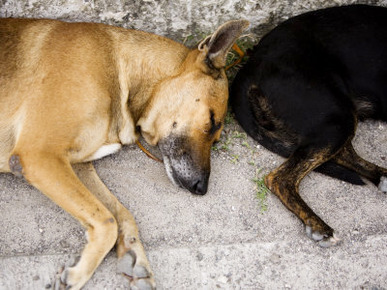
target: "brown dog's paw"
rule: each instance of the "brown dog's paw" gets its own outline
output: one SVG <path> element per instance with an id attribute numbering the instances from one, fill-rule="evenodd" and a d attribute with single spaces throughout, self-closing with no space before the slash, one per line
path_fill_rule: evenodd
<path id="1" fill-rule="evenodd" d="M 60 279 L 62 283 L 62 285 L 66 287 L 65 288 L 67 290 L 71 289 L 72 290 L 76 290 L 81 289 L 82 286 L 88 281 L 89 277 L 84 275 L 84 274 L 80 273 L 79 269 L 75 267 L 69 267 L 71 268 L 66 268 L 63 272 Z M 59 288 L 62 289 L 64 289 L 63 288 Z"/>
<path id="2" fill-rule="evenodd" d="M 123 274 L 129 279 L 130 283 L 130 288 L 133 290 L 151 290 L 156 289 L 154 279 L 152 274 L 150 270 L 148 270 L 146 265 L 141 265 L 141 262 L 137 260 L 137 256 L 135 252 L 130 249 L 127 253 L 119 259 L 117 267 L 117 272 Z"/>
<path id="3" fill-rule="evenodd" d="M 323 234 L 316 230 L 313 230 L 311 226 L 306 226 L 305 230 L 308 237 L 317 242 L 320 246 L 325 248 L 333 246 L 338 244 L 342 241 L 333 233 L 333 231 L 330 233 L 323 233 Z"/>
<path id="4" fill-rule="evenodd" d="M 69 287 L 65 284 L 67 283 L 62 282 L 62 276 L 65 272 L 65 266 L 62 266 L 57 272 L 55 276 L 55 280 L 53 284 L 53 290 L 65 290 Z"/>
<path id="5" fill-rule="evenodd" d="M 85 283 L 84 275 L 80 273 L 79 272 L 74 265 L 76 265 L 80 259 L 80 255 L 72 258 L 64 265 L 60 268 L 56 274 L 56 277 L 53 285 L 54 285 L 53 289 L 56 290 L 80 289 Z"/>

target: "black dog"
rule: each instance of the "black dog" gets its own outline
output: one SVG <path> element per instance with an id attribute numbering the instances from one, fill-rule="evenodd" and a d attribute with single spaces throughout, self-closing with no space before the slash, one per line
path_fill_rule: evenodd
<path id="1" fill-rule="evenodd" d="M 337 242 L 332 229 L 309 208 L 299 195 L 298 188 L 300 181 L 313 169 L 355 184 L 364 184 L 360 178 L 362 176 L 377 184 L 382 191 L 387 191 L 387 170 L 364 160 L 356 154 L 351 143 L 358 121 L 370 118 L 387 121 L 387 8 L 359 5 L 324 9 L 307 13 L 290 19 L 280 25 L 264 37 L 254 49 L 248 62 L 241 70 L 234 81 L 231 90 L 231 103 L 237 119 L 247 132 L 265 147 L 289 159 L 265 178 L 266 186 L 295 214 L 304 222 L 308 236 L 317 241 L 323 246 L 329 246 Z"/>

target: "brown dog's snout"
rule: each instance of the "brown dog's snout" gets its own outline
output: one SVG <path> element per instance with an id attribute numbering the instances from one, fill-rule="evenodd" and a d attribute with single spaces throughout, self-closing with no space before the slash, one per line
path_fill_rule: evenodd
<path id="1" fill-rule="evenodd" d="M 207 192 L 208 186 L 209 174 L 202 174 L 201 176 L 194 180 L 193 180 L 191 185 L 190 188 L 188 188 L 193 194 L 202 195 L 206 194 Z"/>
<path id="2" fill-rule="evenodd" d="M 167 173 L 169 170 L 171 174 L 168 174 L 170 178 L 173 182 L 181 187 L 186 189 L 190 191 L 191 193 L 199 195 L 203 195 L 207 193 L 208 185 L 209 181 L 210 171 L 197 170 L 195 165 L 191 163 L 186 160 L 173 159 L 169 159 L 169 165 L 165 164 L 170 168 L 167 168 Z"/>
<path id="3" fill-rule="evenodd" d="M 162 154 L 167 173 L 172 182 L 188 190 L 194 194 L 203 195 L 207 193 L 209 177 L 210 175 L 209 154 L 204 155 L 202 150 L 192 150 L 192 146 L 188 140 L 189 139 L 179 136 L 171 136 L 160 141 L 158 145 Z M 201 155 L 197 153 L 201 151 Z"/>

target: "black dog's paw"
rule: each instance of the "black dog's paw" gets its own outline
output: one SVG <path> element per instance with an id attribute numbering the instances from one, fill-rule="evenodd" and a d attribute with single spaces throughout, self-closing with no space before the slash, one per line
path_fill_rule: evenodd
<path id="1" fill-rule="evenodd" d="M 380 182 L 378 186 L 378 189 L 383 192 L 386 193 L 387 193 L 387 177 L 382 176 L 380 180 Z"/>
<path id="2" fill-rule="evenodd" d="M 333 246 L 339 244 L 341 241 L 333 232 L 328 234 L 327 232 L 323 234 L 318 231 L 314 230 L 309 226 L 306 226 L 305 230 L 308 237 L 317 242 L 320 246 L 325 248 Z"/>

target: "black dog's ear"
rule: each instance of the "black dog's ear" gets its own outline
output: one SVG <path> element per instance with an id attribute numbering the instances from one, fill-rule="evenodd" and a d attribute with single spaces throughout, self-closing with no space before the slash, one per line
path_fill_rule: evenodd
<path id="1" fill-rule="evenodd" d="M 214 68 L 219 69 L 224 67 L 226 63 L 226 57 L 228 52 L 231 48 L 234 43 L 244 30 L 249 26 L 249 22 L 245 20 L 234 20 L 225 23 L 218 28 L 214 33 L 203 40 L 198 46 L 198 50 L 206 54 L 206 60 L 207 64 L 210 68 Z"/>

